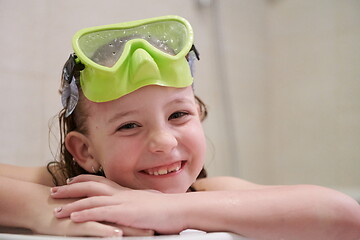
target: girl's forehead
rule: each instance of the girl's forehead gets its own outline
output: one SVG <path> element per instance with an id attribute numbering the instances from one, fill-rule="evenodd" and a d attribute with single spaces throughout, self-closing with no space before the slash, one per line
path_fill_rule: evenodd
<path id="1" fill-rule="evenodd" d="M 194 101 L 194 94 L 191 86 L 183 88 L 166 87 L 162 86 L 153 85 L 149 85 L 136 90 L 130 93 L 115 100 L 107 102 L 97 103 L 87 100 L 87 104 L 90 110 L 90 115 L 94 114 L 98 115 L 100 113 L 110 112 L 115 110 L 139 108 L 152 105 L 160 106 L 159 105 L 164 105 L 177 99 L 186 99 Z"/>

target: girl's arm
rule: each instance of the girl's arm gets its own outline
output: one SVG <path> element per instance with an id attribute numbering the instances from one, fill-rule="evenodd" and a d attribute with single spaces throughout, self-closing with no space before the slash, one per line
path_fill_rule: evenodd
<path id="1" fill-rule="evenodd" d="M 94 222 L 90 222 L 78 224 L 73 222 L 69 219 L 56 219 L 53 214 L 53 209 L 64 204 L 70 203 L 75 200 L 58 200 L 50 198 L 50 188 L 42 185 L 17 180 L 0 176 L 0 225 L 10 227 L 26 228 L 31 230 L 36 233 L 43 234 L 77 236 L 94 236 L 103 237 L 120 236 L 123 232 L 114 227 Z"/>
<path id="2" fill-rule="evenodd" d="M 261 189 L 240 191 L 220 191 L 195 193 L 187 199 L 192 202 L 179 201 L 180 204 L 184 204 L 186 224 L 194 228 L 205 229 L 208 231 L 229 231 L 257 239 L 356 239 L 360 239 L 360 207 L 353 199 L 332 190 L 316 186 L 280 186 L 273 188 L 269 187 Z"/>
<path id="3" fill-rule="evenodd" d="M 53 212 L 55 208 L 74 201 L 74 199 L 55 200 L 50 197 L 50 186 L 53 186 L 52 178 L 46 167 L 23 167 L 4 164 L 0 164 L 0 226 L 24 228 L 29 229 L 36 233 L 43 234 L 77 236 L 89 236 L 104 237 L 119 236 L 123 234 L 128 236 L 133 235 L 142 236 L 153 235 L 153 231 L 138 229 L 122 226 L 110 226 L 94 222 L 89 222 L 85 224 L 76 224 L 69 219 L 60 219 L 55 218 Z"/>
<path id="4" fill-rule="evenodd" d="M 258 186 L 254 189 L 197 192 L 181 194 L 164 194 L 147 191 L 111 189 L 111 184 L 107 184 L 109 180 L 80 176 L 72 181 L 70 185 L 56 188 L 56 192 L 51 196 L 55 198 L 70 197 L 89 197 L 64 206 L 61 211 L 55 214 L 59 218 L 70 216 L 74 222 L 99 221 L 105 221 L 133 227 L 153 229 L 161 234 L 177 233 L 184 229 L 191 228 L 207 231 L 229 231 L 252 238 L 259 239 L 360 239 L 360 207 L 355 201 L 347 196 L 332 190 L 316 186 L 288 186 L 266 187 Z M 245 182 L 239 182 L 234 184 L 239 187 L 242 183 L 248 186 Z"/>
<path id="5" fill-rule="evenodd" d="M 236 190 L 250 190 L 267 188 L 268 186 L 256 184 L 239 178 L 226 176 L 220 176 L 222 177 L 218 177 L 202 178 L 197 180 L 192 186 L 197 191 L 218 191 L 231 190 L 229 191 Z"/>
<path id="6" fill-rule="evenodd" d="M 39 167 L 25 167 L 6 164 L 0 164 L 0 176 L 6 177 L 23 181 L 35 183 L 47 186 L 54 186 L 52 179 L 52 177 L 45 166 Z"/>

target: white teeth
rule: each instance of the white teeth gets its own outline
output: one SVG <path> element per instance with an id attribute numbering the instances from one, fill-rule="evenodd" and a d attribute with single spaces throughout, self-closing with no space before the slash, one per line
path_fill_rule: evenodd
<path id="1" fill-rule="evenodd" d="M 169 172 L 165 169 L 162 169 L 158 171 L 158 174 L 161 175 L 167 174 Z"/>
<path id="2" fill-rule="evenodd" d="M 157 170 L 151 169 L 146 170 L 144 171 L 150 175 L 154 175 L 156 176 L 161 175 L 165 175 L 169 173 L 179 171 L 181 167 L 181 164 L 176 164 L 171 166 L 170 165 L 169 169 L 165 168 L 161 168 Z"/>

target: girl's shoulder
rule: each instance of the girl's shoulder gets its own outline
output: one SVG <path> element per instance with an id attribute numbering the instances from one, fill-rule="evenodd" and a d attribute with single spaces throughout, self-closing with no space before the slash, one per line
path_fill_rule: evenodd
<path id="1" fill-rule="evenodd" d="M 34 167 L 20 166 L 8 164 L 0 164 L 0 176 L 19 180 L 29 182 L 31 182 L 43 185 L 49 186 L 53 186 L 51 174 L 48 171 L 46 166 Z"/>
<path id="2" fill-rule="evenodd" d="M 247 190 L 263 188 L 266 186 L 256 184 L 239 178 L 227 176 L 220 176 L 218 177 L 211 177 L 198 179 L 192 186 L 196 191 L 211 191 L 232 190 Z"/>

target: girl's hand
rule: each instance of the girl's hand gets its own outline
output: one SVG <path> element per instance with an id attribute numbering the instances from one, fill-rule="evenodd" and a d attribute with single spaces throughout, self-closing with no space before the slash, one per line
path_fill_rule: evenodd
<path id="1" fill-rule="evenodd" d="M 135 229 L 127 227 L 119 226 L 115 224 L 110 224 L 93 221 L 89 221 L 81 223 L 77 223 L 73 221 L 68 217 L 59 219 L 55 217 L 53 211 L 59 210 L 59 206 L 72 203 L 78 199 L 53 199 L 48 197 L 48 205 L 39 205 L 42 211 L 35 215 L 39 216 L 38 217 L 31 228 L 31 230 L 38 234 L 60 235 L 65 236 L 78 236 L 101 237 L 117 237 L 125 235 L 148 236 L 154 235 L 154 231 L 147 230 Z M 47 196 L 49 193 L 47 190 Z"/>
<path id="2" fill-rule="evenodd" d="M 36 220 L 34 218 L 34 224 L 31 228 L 32 231 L 37 234 L 55 235 L 66 236 L 78 236 L 101 237 L 113 237 L 122 236 L 125 231 L 121 230 L 121 228 L 100 223 L 91 221 L 82 223 L 76 223 L 68 218 L 58 219 L 53 216 L 51 209 L 46 208 L 60 203 L 54 200 L 54 204 L 49 204 L 45 209 L 42 205 L 43 210 L 39 216 Z"/>
<path id="3" fill-rule="evenodd" d="M 159 233 L 166 234 L 178 233 L 185 229 L 178 212 L 178 204 L 179 199 L 174 196 L 177 194 L 164 194 L 151 190 L 134 190 L 122 187 L 115 183 L 105 178 L 96 176 L 83 175 L 70 180 L 69 185 L 53 188 L 52 198 L 84 198 L 65 205 L 55 211 L 56 218 L 64 218 L 68 217 L 76 223 L 82 223 L 90 221 L 105 222 L 137 229 L 152 229 Z"/>
<path id="4" fill-rule="evenodd" d="M 0 177 L 0 225 L 4 226 L 30 229 L 35 233 L 40 234 L 70 236 L 82 236 L 105 237 L 122 236 L 122 231 L 117 227 L 96 222 L 76 223 L 67 218 L 59 219 L 54 217 L 53 210 L 55 208 L 76 201 L 76 199 L 52 199 L 49 195 L 50 188 L 46 186 L 30 182 L 21 181 L 14 179 L 4 177 Z"/>

